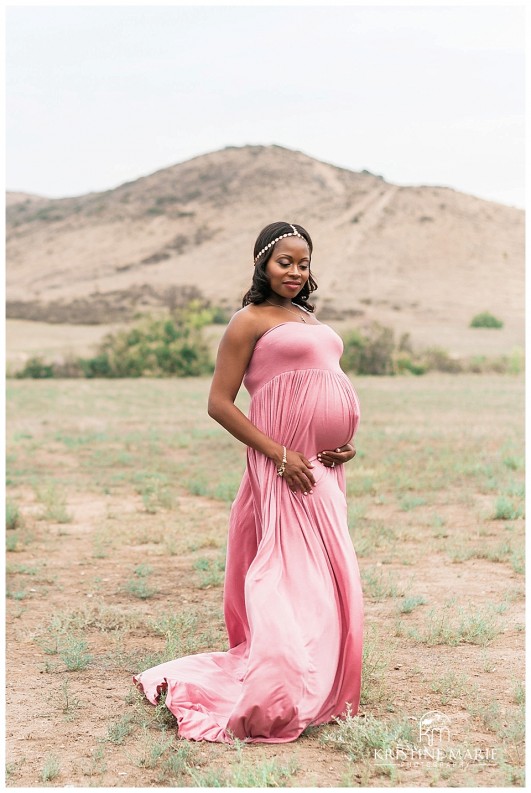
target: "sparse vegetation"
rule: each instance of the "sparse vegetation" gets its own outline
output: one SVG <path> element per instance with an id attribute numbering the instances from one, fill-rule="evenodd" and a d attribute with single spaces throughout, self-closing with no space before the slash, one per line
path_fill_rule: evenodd
<path id="1" fill-rule="evenodd" d="M 41 519 L 63 524 L 72 522 L 73 517 L 66 507 L 66 494 L 60 490 L 52 483 L 36 488 L 36 494 L 39 501 L 43 503 L 44 509 L 40 515 Z"/>
<path id="2" fill-rule="evenodd" d="M 200 558 L 195 562 L 194 567 L 200 574 L 199 579 L 198 588 L 203 589 L 213 586 L 221 586 L 224 580 L 225 560 L 224 556 L 215 560 L 204 558 Z"/>
<path id="3" fill-rule="evenodd" d="M 44 782 L 50 782 L 56 779 L 59 775 L 61 770 L 59 761 L 55 755 L 50 754 L 46 757 L 43 769 L 41 775 L 41 780 Z"/>
<path id="4" fill-rule="evenodd" d="M 147 565 L 139 565 L 134 572 L 134 578 L 129 579 L 126 583 L 124 588 L 127 593 L 137 598 L 144 600 L 150 598 L 158 592 L 156 588 L 150 585 L 147 579 L 152 574 L 152 568 Z"/>
<path id="5" fill-rule="evenodd" d="M 132 732 L 134 717 L 130 714 L 126 714 L 108 726 L 106 737 L 106 740 L 114 744 L 123 744 L 124 740 Z"/>
<path id="6" fill-rule="evenodd" d="M 468 357 L 451 354 L 442 347 L 434 346 L 415 351 L 412 346 L 409 334 L 403 334 L 396 344 L 392 329 L 374 322 L 369 328 L 350 331 L 344 338 L 344 352 L 340 363 L 344 370 L 359 375 L 422 375 L 428 372 L 442 372 L 454 374 L 467 373 L 485 374 L 492 371 L 501 374 L 520 374 L 524 369 L 525 360 L 522 349 L 515 349 L 509 354 L 489 357 L 482 355 L 473 355 Z"/>
<path id="7" fill-rule="evenodd" d="M 464 643 L 476 644 L 484 646 L 490 643 L 502 630 L 500 626 L 496 621 L 493 608 L 485 608 L 473 610 L 459 609 L 457 615 L 448 614 L 448 608 L 439 610 L 432 609 L 427 615 L 426 620 L 422 629 L 413 628 L 407 631 L 407 635 L 416 642 L 430 646 L 439 645 L 446 645 L 453 646 Z M 402 634 L 402 629 L 398 632 Z"/>
<path id="8" fill-rule="evenodd" d="M 398 609 L 400 613 L 404 614 L 408 614 L 412 612 L 417 606 L 422 605 L 426 603 L 426 599 L 422 596 L 411 596 L 403 599 L 403 601 L 399 604 Z"/>
<path id="9" fill-rule="evenodd" d="M 47 628 L 39 632 L 36 641 L 45 654 L 59 657 L 68 671 L 79 671 L 85 669 L 92 662 L 93 657 L 88 651 L 87 641 L 77 631 L 73 631 L 71 625 L 59 616 L 54 616 Z M 47 669 L 53 669 L 49 663 Z"/>
<path id="10" fill-rule="evenodd" d="M 362 719 L 352 715 L 349 710 L 344 719 L 337 719 L 337 727 L 333 729 L 326 729 L 321 735 L 321 742 L 326 746 L 331 746 L 346 753 L 350 760 L 359 761 L 368 758 L 374 759 L 374 751 L 383 752 L 413 745 L 414 738 L 410 720 L 406 718 L 395 718 L 388 720 L 381 720 L 369 714 Z"/>
<path id="11" fill-rule="evenodd" d="M 396 582 L 391 574 L 378 571 L 374 568 L 365 568 L 362 572 L 362 579 L 364 586 L 364 591 L 367 597 L 379 601 L 388 598 L 396 598 L 404 595 L 403 587 Z"/>
<path id="12" fill-rule="evenodd" d="M 141 494 L 143 503 L 145 508 L 148 513 L 153 514 L 157 513 L 160 509 L 172 509 L 175 501 L 170 489 L 167 477 L 161 474 L 152 474 L 151 476 L 145 477 L 141 486 L 136 490 Z"/>
<path id="13" fill-rule="evenodd" d="M 62 704 L 61 706 L 62 712 L 68 720 L 73 720 L 78 714 L 78 709 L 83 707 L 80 699 L 70 691 L 70 683 L 68 679 L 65 679 L 62 684 L 60 691 L 62 700 Z"/>
<path id="14" fill-rule="evenodd" d="M 511 500 L 504 496 L 500 496 L 497 500 L 495 506 L 494 519 L 499 520 L 513 520 L 521 517 L 522 511 L 520 508 L 515 506 Z"/>
<path id="15" fill-rule="evenodd" d="M 16 718 L 21 708 L 30 709 L 30 695 L 43 730 L 33 730 L 31 758 L 23 739 L 8 745 L 8 784 L 13 786 L 172 787 L 260 785 L 302 787 L 442 786 L 522 784 L 524 763 L 523 736 L 524 555 L 523 516 L 495 520 L 496 502 L 501 495 L 523 514 L 522 380 L 462 374 L 458 379 L 443 375 L 408 379 L 407 386 L 393 378 L 355 378 L 364 413 L 355 460 L 345 468 L 349 525 L 359 562 L 366 613 L 360 712 L 351 718 L 365 732 L 337 745 L 320 739 L 324 733 L 340 733 L 341 725 L 311 726 L 294 745 L 270 746 L 190 745 L 178 737 L 176 721 L 162 697 L 154 707 L 127 681 L 143 669 L 189 653 L 227 650 L 221 587 L 229 506 L 228 493 L 243 471 L 246 454 L 205 415 L 208 378 L 128 380 L 12 382 L 8 384 L 8 497 L 24 517 L 23 524 L 6 533 L 14 551 L 7 556 L 6 647 L 10 672 L 25 681 L 6 705 L 12 737 L 25 736 L 32 723 Z M 442 763 L 436 771 L 427 764 L 375 763 L 373 745 L 392 745 L 395 726 L 406 720 L 417 734 L 417 708 L 465 716 L 451 730 L 458 745 L 481 746 L 488 726 L 488 744 L 500 749 L 495 760 L 482 769 Z M 76 518 L 67 528 L 38 519 L 47 506 L 39 497 L 51 484 Z M 60 775 L 46 784 L 40 779 L 47 754 L 53 751 L 60 765 Z M 161 591 L 149 601 L 127 591 L 127 582 Z M 249 397 L 242 392 L 238 404 L 247 413 Z M 190 495 L 195 482 L 202 495 Z"/>
<path id="16" fill-rule="evenodd" d="M 388 695 L 388 690 L 386 684 L 386 674 L 390 661 L 392 649 L 389 643 L 385 646 L 380 642 L 374 632 L 366 631 L 364 639 L 362 662 L 362 678 L 360 700 L 361 705 L 373 705 L 385 699 Z"/>
<path id="17" fill-rule="evenodd" d="M 19 535 L 15 532 L 6 535 L 6 552 L 14 552 L 17 550 L 17 546 L 19 541 Z"/>
<path id="18" fill-rule="evenodd" d="M 187 770 L 196 787 L 222 787 L 251 788 L 286 787 L 286 782 L 297 772 L 298 764 L 295 758 L 291 758 L 287 764 L 283 764 L 274 758 L 254 763 L 249 759 L 245 757 L 245 750 L 242 742 L 236 740 L 234 746 L 236 753 L 236 759 L 228 773 L 212 768 L 205 771 L 198 771 L 192 766 L 188 766 Z"/>
<path id="19" fill-rule="evenodd" d="M 443 675 L 439 680 L 432 682 L 431 689 L 436 693 L 440 694 L 440 701 L 442 705 L 446 705 L 451 701 L 462 697 L 471 689 L 470 682 L 466 675 L 451 670 Z"/>
<path id="20" fill-rule="evenodd" d="M 6 499 L 6 530 L 13 530 L 22 525 L 22 519 L 20 511 L 17 505 L 12 502 L 8 499 Z"/>
<path id="21" fill-rule="evenodd" d="M 93 660 L 92 656 L 88 651 L 88 646 L 86 640 L 67 634 L 62 640 L 59 652 L 61 659 L 69 671 L 79 671 L 85 669 Z"/>

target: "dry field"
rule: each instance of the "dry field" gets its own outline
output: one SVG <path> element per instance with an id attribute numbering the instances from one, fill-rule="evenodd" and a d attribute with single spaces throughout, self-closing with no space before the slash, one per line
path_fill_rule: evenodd
<path id="1" fill-rule="evenodd" d="M 7 588 L 7 786 L 154 787 L 514 786 L 524 785 L 524 688 L 523 377 L 430 375 L 420 378 L 358 378 L 356 384 L 363 410 L 357 457 L 348 466 L 349 521 L 363 579 L 366 621 L 362 704 L 357 718 L 307 731 L 297 742 L 281 745 L 217 745 L 180 742 L 168 711 L 148 705 L 130 683 L 133 672 L 180 654 L 226 648 L 221 605 L 225 539 L 229 507 L 244 466 L 244 449 L 205 415 L 209 380 L 13 381 L 8 383 Z M 449 725 L 437 758 L 420 754 L 419 719 L 432 710 Z"/>

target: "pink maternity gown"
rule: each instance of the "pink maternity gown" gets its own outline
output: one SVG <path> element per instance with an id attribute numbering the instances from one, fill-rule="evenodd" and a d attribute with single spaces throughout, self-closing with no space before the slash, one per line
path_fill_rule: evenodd
<path id="1" fill-rule="evenodd" d="M 359 702 L 362 654 L 363 601 L 358 567 L 347 524 L 344 467 L 327 468 L 315 458 L 318 451 L 332 450 L 350 441 L 359 423 L 359 402 L 349 380 L 339 366 L 343 341 L 328 325 L 286 322 L 269 329 L 258 341 L 243 381 L 251 396 L 249 419 L 268 436 L 311 459 L 316 483 L 312 495 L 294 494 L 277 472 L 273 461 L 253 449 L 247 450 L 247 467 L 231 511 L 224 596 L 225 617 L 230 649 L 226 652 L 203 653 L 165 662 L 132 678 L 153 704 L 165 690 L 167 706 L 177 718 L 180 738 L 231 743 L 233 737 L 252 742 L 285 742 L 295 740 L 307 726 L 322 724 L 345 712 L 348 702 L 356 714 Z"/>

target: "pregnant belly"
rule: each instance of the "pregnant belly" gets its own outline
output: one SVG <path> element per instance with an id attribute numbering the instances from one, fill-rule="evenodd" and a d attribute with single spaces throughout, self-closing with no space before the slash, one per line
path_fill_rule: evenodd
<path id="1" fill-rule="evenodd" d="M 308 450 L 312 455 L 325 450 L 333 450 L 349 442 L 354 434 L 359 420 L 359 405 L 356 395 L 349 381 L 335 380 L 333 389 L 328 382 L 326 388 L 321 388 L 316 394 L 309 436 L 314 451 Z"/>
<path id="2" fill-rule="evenodd" d="M 311 458 L 321 451 L 332 450 L 349 442 L 357 429 L 360 414 L 358 398 L 348 378 L 342 373 L 314 370 L 288 372 L 267 384 L 252 399 L 249 419 L 267 435 L 282 444 Z"/>

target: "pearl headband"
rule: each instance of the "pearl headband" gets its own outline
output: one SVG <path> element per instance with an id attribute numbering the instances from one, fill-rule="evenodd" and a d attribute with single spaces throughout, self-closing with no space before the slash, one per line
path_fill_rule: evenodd
<path id="1" fill-rule="evenodd" d="M 298 236 L 306 242 L 307 241 L 297 230 L 293 224 L 289 224 L 293 230 L 293 232 L 283 234 L 276 238 L 267 245 L 259 252 L 254 261 L 255 265 L 259 259 L 266 251 L 272 247 L 280 240 L 286 237 L 294 236 Z"/>

